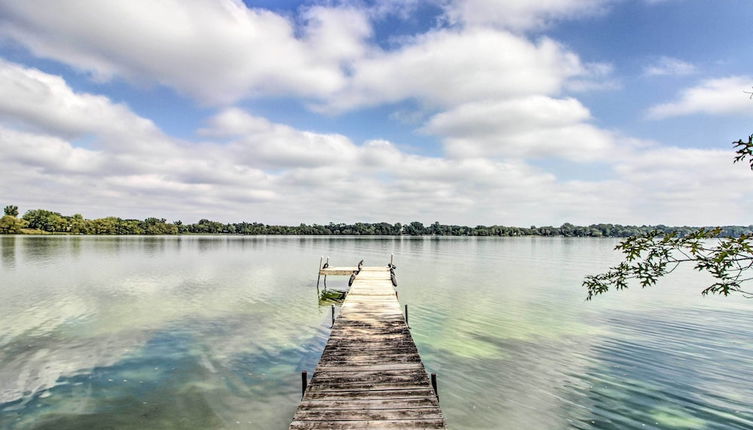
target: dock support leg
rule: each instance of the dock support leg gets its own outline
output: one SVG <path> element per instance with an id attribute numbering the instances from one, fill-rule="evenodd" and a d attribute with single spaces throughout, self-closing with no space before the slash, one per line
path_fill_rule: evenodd
<path id="1" fill-rule="evenodd" d="M 301 386 L 302 388 L 301 393 L 301 397 L 302 399 L 305 394 L 305 392 L 308 384 L 307 371 L 302 371 L 301 376 Z"/>
<path id="2" fill-rule="evenodd" d="M 321 256 L 320 259 L 318 271 L 317 284 L 317 290 L 320 282 L 321 274 L 320 270 L 321 271 L 323 256 Z"/>
<path id="3" fill-rule="evenodd" d="M 410 328 L 409 322 L 408 305 L 406 304 L 404 305 L 405 313 L 405 317 L 406 325 Z"/>
<path id="4" fill-rule="evenodd" d="M 437 397 L 437 401 L 439 399 L 437 385 L 437 377 L 436 373 L 431 373 L 431 382 L 435 395 Z"/>
<path id="5" fill-rule="evenodd" d="M 335 326 L 334 325 L 335 319 L 335 306 L 333 305 L 331 305 L 331 327 Z"/>

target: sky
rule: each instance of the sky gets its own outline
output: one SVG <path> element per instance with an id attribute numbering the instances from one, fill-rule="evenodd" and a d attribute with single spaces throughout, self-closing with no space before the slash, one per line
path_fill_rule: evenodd
<path id="1" fill-rule="evenodd" d="M 153 216 L 193 223 L 202 218 L 284 224 L 344 222 L 439 222 L 445 224 L 522 226 L 601 223 L 691 225 L 753 225 L 753 173 L 745 164 L 733 164 L 732 142 L 753 133 L 753 64 L 752 1 L 746 0 L 388 0 L 377 1 L 89 0 L 0 1 L 0 203 L 94 217 L 143 218 Z"/>

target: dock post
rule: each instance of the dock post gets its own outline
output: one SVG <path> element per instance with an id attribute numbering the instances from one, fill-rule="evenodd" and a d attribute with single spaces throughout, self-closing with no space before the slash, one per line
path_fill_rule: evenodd
<path id="1" fill-rule="evenodd" d="M 408 305 L 406 304 L 404 305 L 405 313 L 405 319 L 407 327 L 410 329 L 409 321 L 408 310 Z"/>
<path id="2" fill-rule="evenodd" d="M 335 306 L 333 305 L 331 305 L 331 319 L 332 323 L 331 327 L 335 326 L 334 325 L 335 319 Z"/>
<path id="3" fill-rule="evenodd" d="M 320 260 L 319 264 L 317 282 L 317 288 L 318 290 L 319 286 L 321 275 L 321 271 L 323 256 L 320 256 Z"/>
<path id="4" fill-rule="evenodd" d="M 437 385 L 437 377 L 436 373 L 431 373 L 431 382 L 435 395 L 437 397 L 437 401 L 439 399 Z"/>
<path id="5" fill-rule="evenodd" d="M 301 374 L 301 385 L 302 389 L 301 392 L 301 397 L 302 399 L 305 394 L 305 392 L 308 384 L 307 371 L 303 370 Z"/>
<path id="6" fill-rule="evenodd" d="M 390 257 L 390 267 L 392 267 L 393 266 L 393 262 L 394 254 L 391 254 Z"/>

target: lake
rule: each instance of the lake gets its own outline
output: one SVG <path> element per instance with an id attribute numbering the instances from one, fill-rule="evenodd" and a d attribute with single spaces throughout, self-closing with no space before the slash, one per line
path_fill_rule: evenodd
<path id="1" fill-rule="evenodd" d="M 581 282 L 586 274 L 602 271 L 620 258 L 612 249 L 618 240 L 577 238 L 367 238 L 195 236 L 173 237 L 126 237 L 0 236 L 0 429 L 286 429 L 300 400 L 300 371 L 313 371 L 329 334 L 330 309 L 317 301 L 316 274 L 320 256 L 329 256 L 332 265 L 353 265 L 363 257 L 367 265 L 385 265 L 394 252 L 400 302 L 409 304 L 412 332 L 427 369 L 438 374 L 441 406 L 452 429 L 753 429 L 753 299 L 700 296 L 709 278 L 690 269 L 677 271 L 654 288 L 610 293 L 587 303 Z M 329 287 L 347 287 L 347 277 L 328 278 Z"/>

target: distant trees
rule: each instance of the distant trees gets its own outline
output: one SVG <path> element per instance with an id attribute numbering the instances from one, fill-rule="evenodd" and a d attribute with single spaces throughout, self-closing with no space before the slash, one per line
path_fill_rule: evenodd
<path id="1" fill-rule="evenodd" d="M 17 218 L 18 212 L 18 207 L 13 205 L 9 205 L 4 207 L 4 216 L 0 220 L 0 234 L 17 234 L 22 232 L 22 229 L 26 227 L 27 223 L 23 220 Z"/>
<path id="2" fill-rule="evenodd" d="M 30 229 L 36 229 L 50 232 L 67 231 L 65 218 L 59 213 L 41 209 L 27 211 L 22 218 L 27 222 Z"/>
<path id="3" fill-rule="evenodd" d="M 14 216 L 10 215 L 4 215 L 0 220 L 0 234 L 17 234 L 22 232 L 22 229 L 26 227 L 26 222 Z"/>
<path id="4" fill-rule="evenodd" d="M 578 226 L 568 223 L 559 226 L 520 227 L 493 225 L 489 226 L 478 225 L 474 227 L 442 224 L 435 222 L 427 226 L 416 221 L 407 224 L 382 222 L 376 223 L 330 223 L 325 225 L 315 224 L 302 224 L 295 226 L 269 225 L 256 222 L 225 223 L 204 219 L 192 224 L 186 224 L 179 220 L 170 223 L 164 218 L 151 217 L 144 220 L 109 217 L 94 219 L 86 219 L 80 213 L 69 216 L 43 209 L 28 210 L 21 219 L 6 215 L 20 222 L 4 221 L 4 228 L 0 233 L 19 232 L 22 227 L 51 233 L 113 235 L 152 235 L 207 234 L 270 235 L 387 235 L 424 236 L 473 236 L 486 237 L 537 236 L 592 237 L 626 237 L 646 234 L 657 231 L 663 234 L 671 234 L 678 238 L 688 236 L 698 231 L 697 227 L 627 226 L 611 224 L 594 224 L 587 226 Z M 753 233 L 753 226 L 724 226 L 720 230 L 720 237 L 738 237 Z"/>

